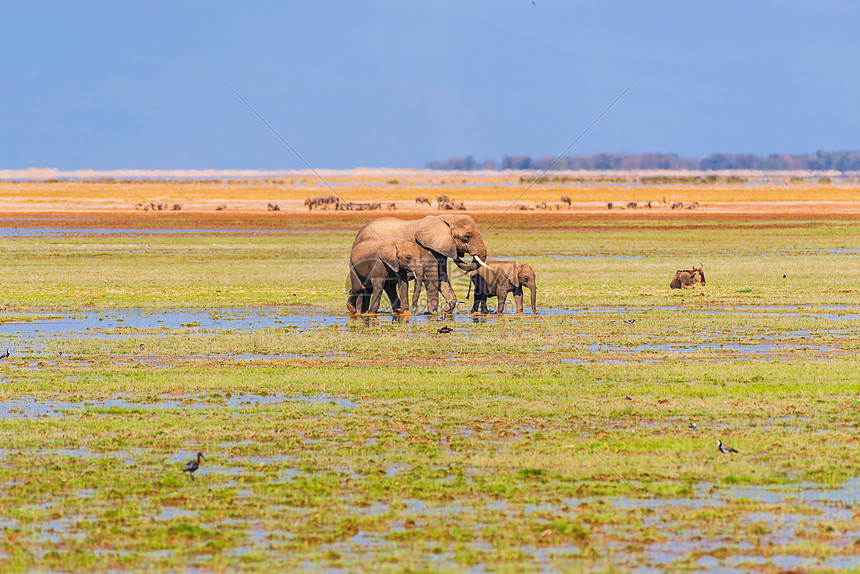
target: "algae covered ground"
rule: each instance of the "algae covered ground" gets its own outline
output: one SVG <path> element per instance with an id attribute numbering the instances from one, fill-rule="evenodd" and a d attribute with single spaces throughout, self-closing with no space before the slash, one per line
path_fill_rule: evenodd
<path id="1" fill-rule="evenodd" d="M 857 449 L 860 400 L 860 223 L 849 219 L 797 221 L 557 221 L 551 226 L 505 219 L 481 222 L 490 254 L 528 262 L 538 272 L 538 315 L 470 316 L 470 300 L 442 324 L 436 317 L 346 317 L 346 258 L 357 226 L 304 226 L 297 231 L 176 229 L 10 233 L 0 238 L 3 282 L 0 345 L 12 354 L 0 362 L 0 566 L 4 571 L 197 570 L 418 571 L 831 571 L 860 568 L 860 456 Z M 707 286 L 674 292 L 667 287 L 676 268 L 704 265 Z M 193 480 L 180 469 L 199 450 L 207 457 Z M 465 302 L 467 279 L 451 270 L 458 297 Z M 741 452 L 729 456 L 717 451 L 718 438 Z"/>

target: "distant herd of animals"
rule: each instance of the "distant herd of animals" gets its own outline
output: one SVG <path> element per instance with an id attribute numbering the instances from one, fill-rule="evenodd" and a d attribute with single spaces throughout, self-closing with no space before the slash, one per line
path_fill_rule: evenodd
<path id="1" fill-rule="evenodd" d="M 318 210 L 349 211 L 369 211 L 385 209 L 392 211 L 397 210 L 396 202 L 348 202 L 334 195 L 309 197 L 304 202 L 309 211 Z M 643 208 L 651 209 L 658 206 L 665 207 L 673 210 L 682 209 L 692 210 L 698 208 L 699 203 L 668 202 L 664 197 L 661 201 L 634 202 L 621 203 L 607 202 L 607 210 L 615 209 L 619 210 Z M 562 195 L 558 204 L 549 204 L 545 202 L 537 202 L 532 205 L 520 204 L 515 204 L 516 209 L 521 211 L 538 210 L 558 210 L 566 206 L 571 207 L 572 203 L 570 196 Z M 138 202 L 135 207 L 136 210 L 149 211 L 182 211 L 182 204 L 174 203 Z M 467 206 L 461 201 L 457 201 L 445 195 L 441 195 L 436 198 L 438 211 L 467 211 Z M 432 207 L 431 199 L 423 195 L 415 197 L 415 204 Z M 271 202 L 267 204 L 267 211 L 280 211 L 279 204 Z M 215 211 L 223 211 L 228 208 L 225 203 L 216 204 Z"/>
<path id="2" fill-rule="evenodd" d="M 348 281 L 350 286 L 346 309 L 352 314 L 378 313 L 383 292 L 387 295 L 393 313 L 418 313 L 418 304 L 422 289 L 426 289 L 428 314 L 436 314 L 442 294 L 444 301 L 442 315 L 453 313 L 457 304 L 457 297 L 448 274 L 448 259 L 452 260 L 456 266 L 470 275 L 470 284 L 466 299 L 475 290 L 471 313 L 488 313 L 487 300 L 494 297 L 498 300 L 496 314 L 504 313 L 507 297 L 512 294 L 517 313 L 523 313 L 524 286 L 530 291 L 530 306 L 533 313 L 537 313 L 536 271 L 528 265 L 511 260 L 488 258 L 488 251 L 474 219 L 468 215 L 440 214 L 412 220 L 384 217 L 366 224 L 357 233 L 350 252 Z M 670 284 L 670 288 L 694 288 L 697 284 L 706 285 L 703 268 L 694 266 L 693 270 L 678 270 Z M 410 282 L 414 284 L 410 302 Z M 462 259 L 468 255 L 472 257 L 471 261 Z"/>
<path id="3" fill-rule="evenodd" d="M 347 211 L 364 211 L 379 210 L 384 206 L 389 210 L 397 210 L 395 202 L 380 203 L 378 202 L 349 202 L 341 200 L 338 196 L 329 196 L 319 196 L 307 198 L 304 203 L 308 208 L 309 212 L 315 209 L 322 210 Z"/>
<path id="4" fill-rule="evenodd" d="M 149 211 L 178 211 L 182 210 L 182 205 L 177 203 L 172 204 L 164 203 L 157 203 L 151 202 L 145 203 L 141 202 L 136 205 L 136 210 Z"/>
<path id="5" fill-rule="evenodd" d="M 340 210 L 371 210 L 380 209 L 384 206 L 389 210 L 397 210 L 396 202 L 382 203 L 364 203 L 346 202 L 335 196 L 318 196 L 304 200 L 309 210 L 319 209 Z M 608 202 L 607 209 L 628 209 L 666 207 L 673 210 L 682 209 L 692 210 L 699 207 L 699 203 L 695 201 L 690 203 L 679 202 L 670 202 L 665 198 L 659 201 L 635 202 L 620 203 Z M 537 202 L 532 205 L 516 204 L 516 209 L 521 211 L 538 210 L 559 210 L 565 206 L 572 207 L 571 197 L 562 194 L 559 204 L 549 204 L 545 202 Z M 463 201 L 458 202 L 446 195 L 441 195 L 436 198 L 437 209 L 441 211 L 452 210 L 468 210 Z M 415 204 L 432 207 L 432 202 L 430 198 L 424 195 L 420 195 L 415 198 Z"/>
<path id="6" fill-rule="evenodd" d="M 619 210 L 630 209 L 644 208 L 651 209 L 657 206 L 662 207 L 666 207 L 672 210 L 683 209 L 691 210 L 699 208 L 699 203 L 696 201 L 686 204 L 680 201 L 674 202 L 670 202 L 664 197 L 661 201 L 649 201 L 640 203 L 635 201 L 627 202 L 626 204 L 609 202 L 607 204 L 607 209 L 621 209 Z"/>

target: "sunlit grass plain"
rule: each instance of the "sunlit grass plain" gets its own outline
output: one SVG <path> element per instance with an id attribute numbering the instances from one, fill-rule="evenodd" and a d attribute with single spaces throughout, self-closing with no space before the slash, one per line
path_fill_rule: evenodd
<path id="1" fill-rule="evenodd" d="M 540 314 L 448 322 L 455 332 L 440 336 L 436 318 L 393 321 L 389 315 L 322 326 L 223 330 L 203 326 L 95 328 L 78 335 L 3 336 L 13 355 L 1 363 L 0 523 L 4 527 L 0 563 L 4 570 L 207 570 L 346 569 L 434 571 L 627 570 L 643 566 L 676 571 L 729 567 L 774 572 L 793 567 L 816 572 L 859 567 L 858 435 L 860 376 L 858 313 L 860 224 L 855 220 L 775 221 L 762 223 L 605 221 L 519 229 L 504 220 L 484 235 L 490 254 L 521 259 L 537 269 Z M 260 307 L 260 314 L 345 314 L 346 258 L 353 235 L 321 228 L 318 233 L 13 236 L 1 239 L 3 323 L 137 309 L 169 314 L 171 309 L 202 308 L 226 317 L 245 307 Z M 667 285 L 676 269 L 703 264 L 707 286 L 674 292 Z M 199 449 L 207 456 L 194 482 L 179 470 Z M 823 507 L 811 493 L 845 492 Z M 731 456 L 717 452 L 718 437 L 741 451 Z M 453 273 L 458 298 L 465 300 L 467 281 Z"/>

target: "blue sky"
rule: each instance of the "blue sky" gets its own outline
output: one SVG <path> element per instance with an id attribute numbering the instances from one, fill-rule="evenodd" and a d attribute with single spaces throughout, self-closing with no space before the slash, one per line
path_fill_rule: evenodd
<path id="1" fill-rule="evenodd" d="M 793 153 L 860 148 L 860 76 L 855 68 L 860 49 L 860 3 L 849 1 L 666 1 L 438 0 L 433 2 L 316 0 L 304 2 L 7 2 L 0 6 L 0 51 L 0 170 L 39 166 L 63 169 L 297 169 L 305 167 L 224 84 L 228 82 L 316 168 L 423 167 L 429 160 L 466 155 L 498 159 L 504 154 L 555 155 L 561 152 L 633 81 L 635 86 L 570 153 L 673 151 L 683 156 L 702 157 L 714 152 Z"/>

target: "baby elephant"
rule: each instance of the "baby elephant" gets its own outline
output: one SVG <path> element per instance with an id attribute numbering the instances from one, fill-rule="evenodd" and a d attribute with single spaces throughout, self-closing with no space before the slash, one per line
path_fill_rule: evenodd
<path id="1" fill-rule="evenodd" d="M 350 313 L 376 313 L 379 308 L 382 292 L 385 291 L 391 302 L 393 312 L 401 311 L 408 305 L 408 281 L 414 275 L 416 286 L 410 312 L 416 313 L 421 287 L 425 279 L 425 256 L 428 252 L 413 242 L 393 238 L 379 241 L 366 241 L 353 248 L 350 257 L 350 289 L 347 307 Z"/>
<path id="2" fill-rule="evenodd" d="M 523 313 L 523 287 L 528 287 L 531 295 L 531 308 L 533 313 L 537 313 L 536 304 L 536 280 L 534 270 L 528 265 L 515 262 L 495 259 L 491 259 L 486 262 L 491 269 L 481 267 L 470 273 L 471 278 L 470 291 L 474 285 L 475 297 L 471 312 L 476 314 L 480 308 L 481 313 L 488 313 L 486 302 L 487 298 L 498 297 L 497 314 L 503 314 L 508 293 L 513 292 L 517 313 Z"/>
<path id="3" fill-rule="evenodd" d="M 670 283 L 670 289 L 690 288 L 694 288 L 696 284 L 705 285 L 705 276 L 702 268 L 694 268 L 690 270 L 678 270 Z"/>

